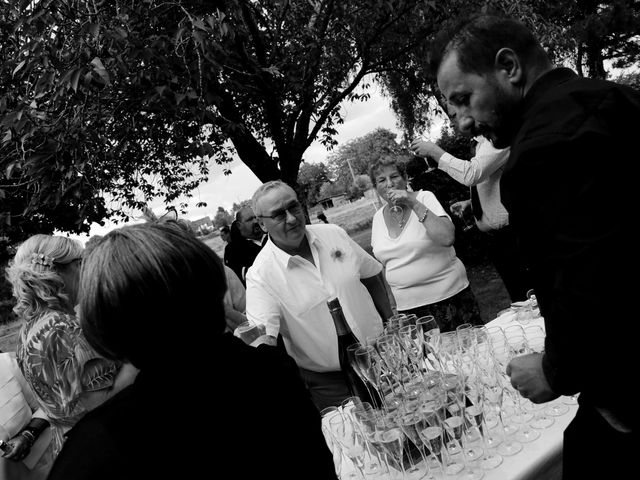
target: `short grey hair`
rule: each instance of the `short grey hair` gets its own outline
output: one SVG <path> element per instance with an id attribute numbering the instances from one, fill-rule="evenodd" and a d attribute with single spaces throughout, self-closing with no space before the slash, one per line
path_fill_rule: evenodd
<path id="1" fill-rule="evenodd" d="M 297 199 L 297 194 L 293 188 L 289 185 L 281 180 L 274 180 L 265 183 L 258 188 L 253 194 L 251 204 L 255 215 L 259 216 L 260 213 L 257 208 L 257 203 L 260 199 L 270 191 L 276 189 L 283 188 L 292 191 Z"/>

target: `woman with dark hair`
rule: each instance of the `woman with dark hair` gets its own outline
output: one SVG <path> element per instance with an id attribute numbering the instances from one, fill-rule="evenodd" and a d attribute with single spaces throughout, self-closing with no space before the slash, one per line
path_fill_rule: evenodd
<path id="1" fill-rule="evenodd" d="M 270 347 L 252 348 L 225 331 L 223 299 L 226 289 L 224 267 L 218 256 L 207 246 L 172 221 L 128 226 L 109 232 L 84 260 L 81 275 L 80 317 L 87 339 L 103 355 L 114 360 L 127 360 L 141 370 L 134 383 L 105 404 L 91 412 L 68 433 L 68 439 L 49 476 L 49 480 L 171 478 L 200 478 L 204 470 L 213 477 L 220 472 L 230 472 L 233 478 L 336 479 L 333 461 L 321 431 L 321 420 L 295 370 L 286 366 Z M 274 428 L 280 441 L 274 441 Z"/>

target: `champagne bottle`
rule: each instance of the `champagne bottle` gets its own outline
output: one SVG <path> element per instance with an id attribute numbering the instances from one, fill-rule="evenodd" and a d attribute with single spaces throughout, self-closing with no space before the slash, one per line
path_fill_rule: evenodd
<path id="1" fill-rule="evenodd" d="M 8 453 L 11 449 L 10 445 L 5 441 L 0 439 L 0 450 L 5 453 Z M 2 456 L 4 456 L 3 454 Z"/>
<path id="2" fill-rule="evenodd" d="M 327 304 L 333 320 L 337 335 L 339 363 L 352 396 L 357 396 L 364 402 L 369 402 L 373 407 L 378 407 L 382 405 L 379 397 L 374 390 L 370 393 L 365 384 L 355 370 L 348 357 L 347 348 L 352 345 L 360 343 L 351 330 L 345 318 L 338 297 L 328 301 Z"/>

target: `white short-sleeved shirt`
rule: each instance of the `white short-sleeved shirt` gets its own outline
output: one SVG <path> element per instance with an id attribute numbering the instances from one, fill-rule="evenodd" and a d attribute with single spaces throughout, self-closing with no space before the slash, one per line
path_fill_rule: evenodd
<path id="1" fill-rule="evenodd" d="M 405 310 L 438 302 L 451 297 L 461 291 L 469 285 L 465 267 L 457 257 L 454 248 L 437 244 L 430 238 L 428 230 L 420 222 L 415 212 L 411 211 L 406 224 L 397 238 L 391 238 L 383 217 L 383 207 L 375 213 L 372 226 L 371 243 L 374 255 L 385 267 L 386 279 L 395 298 L 398 310 Z M 426 191 L 417 191 L 417 200 L 424 204 L 436 216 L 448 216 L 432 192 Z"/>
<path id="2" fill-rule="evenodd" d="M 246 299 L 248 320 L 265 324 L 267 334 L 275 336 L 281 332 L 287 350 L 300 367 L 316 372 L 335 371 L 340 370 L 337 346 L 337 335 L 326 302 L 335 297 L 339 299 L 347 322 L 357 338 L 364 343 L 367 337 L 379 334 L 382 328 L 382 322 L 369 293 L 360 280 L 374 276 L 382 270 L 381 264 L 351 239 L 341 227 L 330 224 L 306 225 L 306 234 L 309 242 L 315 265 L 299 256 L 291 256 L 279 248 L 269 239 L 248 271 Z"/>

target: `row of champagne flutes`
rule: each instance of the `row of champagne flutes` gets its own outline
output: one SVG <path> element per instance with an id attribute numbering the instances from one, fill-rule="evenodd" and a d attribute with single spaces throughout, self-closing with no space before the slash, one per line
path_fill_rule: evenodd
<path id="1" fill-rule="evenodd" d="M 544 348 L 544 331 L 509 331 L 481 326 L 462 325 L 454 332 L 441 333 L 433 317 L 393 316 L 381 334 L 350 350 L 356 371 L 382 401 L 366 410 L 373 416 L 366 424 L 362 415 L 346 417 L 354 424 L 353 430 L 360 433 L 364 451 L 378 459 L 373 465 L 386 464 L 403 478 L 426 478 L 448 474 L 471 480 L 482 478 L 484 470 L 500 466 L 503 455 L 513 455 L 522 449 L 522 443 L 534 440 L 539 434 L 536 429 L 550 426 L 554 419 L 531 404 L 526 406 L 517 393 L 511 390 L 505 372 L 506 363 L 512 356 Z M 367 474 L 355 462 L 363 477 Z M 527 341 L 527 334 L 531 340 L 531 346 Z"/>

